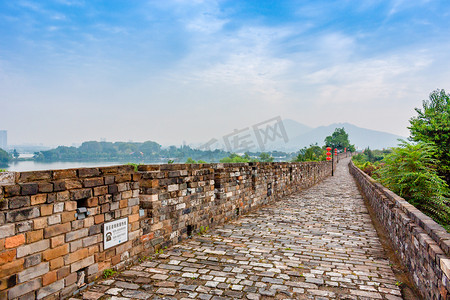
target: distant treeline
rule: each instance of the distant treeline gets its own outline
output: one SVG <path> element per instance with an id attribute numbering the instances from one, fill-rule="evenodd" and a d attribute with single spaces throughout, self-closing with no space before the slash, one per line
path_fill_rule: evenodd
<path id="1" fill-rule="evenodd" d="M 105 142 L 89 141 L 83 143 L 78 147 L 70 147 L 62 146 L 46 151 L 36 152 L 34 158 L 39 161 L 100 161 L 104 160 L 129 161 L 165 162 L 168 160 L 172 160 L 176 162 L 184 162 L 189 156 L 194 159 L 213 160 L 218 160 L 229 155 L 229 153 L 221 150 L 205 151 L 194 149 L 188 146 L 180 146 L 182 147 L 171 146 L 167 148 L 162 148 L 161 144 L 151 141 L 147 141 L 142 143 L 136 142 Z"/>
<path id="2" fill-rule="evenodd" d="M 194 149 L 189 146 L 180 146 L 182 147 L 171 146 L 167 148 L 163 148 L 160 144 L 152 141 L 147 141 L 142 143 L 134 142 L 105 142 L 89 141 L 84 143 L 79 147 L 72 147 L 60 146 L 51 150 L 36 152 L 33 158 L 38 161 L 113 161 L 136 162 L 166 163 L 169 161 L 178 163 L 182 163 L 186 162 L 188 158 L 209 162 L 218 162 L 224 158 L 229 157 L 232 153 L 221 150 L 206 151 L 202 150 Z M 283 160 L 289 159 L 292 155 L 279 151 L 268 152 L 270 155 Z M 248 154 L 255 157 L 259 156 L 261 152 L 249 152 Z"/>

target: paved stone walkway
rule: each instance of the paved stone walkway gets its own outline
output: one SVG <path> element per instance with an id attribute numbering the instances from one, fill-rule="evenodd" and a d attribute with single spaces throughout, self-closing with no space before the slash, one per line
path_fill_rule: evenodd
<path id="1" fill-rule="evenodd" d="M 177 245 L 157 257 L 147 260 L 111 279 L 99 282 L 81 295 L 86 299 L 272 299 L 401 299 L 401 293 L 372 223 L 362 198 L 348 170 L 347 159 L 341 161 L 334 177 L 328 178 L 318 185 L 225 225 L 218 227 L 202 236 L 196 236 Z"/>

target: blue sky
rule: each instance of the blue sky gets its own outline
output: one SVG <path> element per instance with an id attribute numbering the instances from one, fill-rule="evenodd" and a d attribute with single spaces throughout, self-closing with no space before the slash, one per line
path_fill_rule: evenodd
<path id="1" fill-rule="evenodd" d="M 349 122 L 359 126 L 407 136 L 408 120 L 432 90 L 439 88 L 450 89 L 450 3 L 446 1 L 420 0 L 411 1 L 403 0 L 379 1 L 374 0 L 304 1 L 131 1 L 94 1 L 74 0 L 28 1 L 0 1 L 0 87 L 1 115 L 0 128 L 9 130 L 9 144 L 20 143 L 69 144 L 89 140 L 154 140 L 164 144 L 205 141 L 277 116 L 289 118 L 313 127 L 337 122 Z"/>

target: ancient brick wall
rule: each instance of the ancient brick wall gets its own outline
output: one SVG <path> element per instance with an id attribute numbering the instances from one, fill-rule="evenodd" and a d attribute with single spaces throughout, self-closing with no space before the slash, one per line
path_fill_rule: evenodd
<path id="1" fill-rule="evenodd" d="M 74 291 L 96 278 L 100 271 L 113 265 L 117 266 L 124 265 L 140 250 L 137 246 L 140 234 L 139 217 L 139 199 L 138 174 L 134 174 L 132 166 L 118 166 L 114 167 L 14 173 L 0 173 L 0 299 L 42 299 L 52 294 L 55 298 L 68 296 Z M 128 242 L 112 248 L 103 250 L 102 223 L 127 217 L 129 222 Z"/>
<path id="2" fill-rule="evenodd" d="M 356 167 L 350 162 L 349 167 L 352 174 L 375 212 L 378 219 L 387 231 L 399 257 L 410 272 L 416 285 L 425 299 L 450 299 L 450 234 L 442 227 L 405 200 L 387 189 Z"/>
<path id="3" fill-rule="evenodd" d="M 53 299 L 66 298 L 78 291 L 100 276 L 105 268 L 121 269 L 135 261 L 140 257 L 176 243 L 189 235 L 229 220 L 269 202 L 277 200 L 288 194 L 313 185 L 331 173 L 331 164 L 326 162 L 310 163 L 275 163 L 142 165 L 137 172 L 130 166 L 122 166 L 27 172 L 16 173 L 12 172 L 0 173 L 0 299 Z M 128 219 L 128 240 L 110 248 L 104 249 L 104 224 L 112 221 Z"/>

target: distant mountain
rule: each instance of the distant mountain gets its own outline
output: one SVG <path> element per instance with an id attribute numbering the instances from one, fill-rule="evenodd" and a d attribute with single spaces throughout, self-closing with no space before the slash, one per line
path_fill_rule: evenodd
<path id="1" fill-rule="evenodd" d="M 330 135 L 334 132 L 335 128 L 340 128 L 344 127 L 346 132 L 348 133 L 350 142 L 355 145 L 357 149 L 362 149 L 369 147 L 372 149 L 382 149 L 397 146 L 398 142 L 397 139 L 405 139 L 405 137 L 400 136 L 389 133 L 368 129 L 362 128 L 349 123 L 336 123 L 325 126 L 321 126 L 316 128 L 312 128 L 290 119 L 284 119 L 283 123 L 290 141 L 286 144 L 282 141 L 276 141 L 267 146 L 267 149 L 285 151 L 297 151 L 303 147 L 307 147 L 311 144 L 318 143 L 318 145 L 323 145 L 325 137 Z"/>

